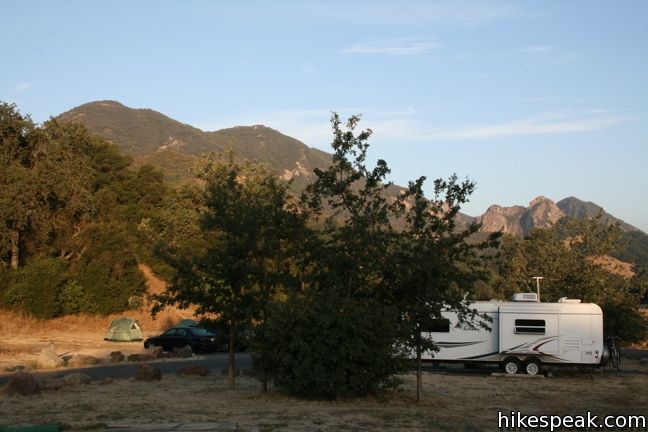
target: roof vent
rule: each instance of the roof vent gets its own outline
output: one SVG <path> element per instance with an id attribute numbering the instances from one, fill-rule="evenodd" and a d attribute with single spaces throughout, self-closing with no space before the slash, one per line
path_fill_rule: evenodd
<path id="1" fill-rule="evenodd" d="M 581 300 L 579 299 L 570 299 L 566 297 L 563 297 L 558 300 L 558 303 L 572 303 L 576 304 L 577 303 L 581 303 Z"/>
<path id="2" fill-rule="evenodd" d="M 538 302 L 538 297 L 537 293 L 514 293 L 512 297 L 512 301 L 517 302 Z"/>

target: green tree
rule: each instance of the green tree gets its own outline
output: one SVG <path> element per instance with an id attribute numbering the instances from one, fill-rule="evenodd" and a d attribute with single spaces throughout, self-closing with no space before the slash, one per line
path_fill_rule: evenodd
<path id="1" fill-rule="evenodd" d="M 262 327 L 255 365 L 267 371 L 277 385 L 299 396 L 330 398 L 365 395 L 392 383 L 394 374 L 402 368 L 402 353 L 396 343 L 398 313 L 393 296 L 393 264 L 389 259 L 396 236 L 391 224 L 392 208 L 384 193 L 391 184 L 385 180 L 390 168 L 380 159 L 372 169 L 366 162 L 371 130 L 355 133 L 360 118 L 354 115 L 344 125 L 336 113 L 331 119 L 333 134 L 333 161 L 326 170 L 315 170 L 316 179 L 303 194 L 302 201 L 312 212 L 312 223 L 320 228 L 316 240 L 310 246 L 310 265 L 302 275 L 301 289 L 290 293 L 287 301 L 276 306 Z"/>
<path id="2" fill-rule="evenodd" d="M 14 105 L 0 104 L 0 182 L 3 192 L 0 196 L 0 261 L 8 260 L 14 273 L 4 271 L 7 282 L 2 288 L 4 304 L 45 317 L 81 311 L 108 313 L 125 309 L 131 296 L 143 293 L 144 281 L 137 268 L 137 257 L 145 254 L 137 227 L 141 220 L 155 213 L 161 205 L 166 192 L 161 174 L 147 166 L 135 171 L 129 168 L 130 158 L 121 155 L 116 147 L 92 135 L 80 124 L 61 124 L 52 119 L 37 128 L 27 116 L 22 116 Z M 47 269 L 50 282 L 39 288 L 32 285 L 32 274 L 44 273 Z M 43 304 L 53 305 L 65 298 L 61 307 L 37 307 L 36 303 L 23 300 L 40 297 L 52 300 Z M 72 293 L 82 293 L 84 297 L 78 303 L 70 301 Z M 24 271 L 17 272 L 18 266 L 25 266 Z M 57 270 L 60 277 L 51 276 Z M 106 251 L 106 244 L 112 248 Z"/>
<path id="3" fill-rule="evenodd" d="M 416 353 L 417 381 L 417 401 L 421 401 L 422 385 L 422 353 L 428 350 L 434 350 L 434 341 L 423 337 L 422 332 L 428 332 L 434 320 L 442 318 L 441 311 L 452 311 L 457 313 L 461 325 L 474 327 L 476 312 L 470 309 L 468 303 L 475 291 L 475 283 L 487 277 L 478 252 L 486 246 L 496 246 L 499 235 L 493 235 L 484 243 L 471 242 L 470 238 L 478 231 L 479 225 L 473 224 L 464 228 L 457 226 L 457 217 L 461 206 L 467 202 L 475 187 L 474 182 L 468 180 L 460 182 L 455 174 L 447 180 L 437 179 L 434 183 L 434 196 L 431 200 L 425 197 L 423 189 L 425 177 L 409 183 L 408 191 L 400 199 L 401 209 L 405 211 L 405 228 L 400 234 L 395 259 L 398 263 L 397 272 L 396 297 L 404 318 L 402 322 L 406 346 Z M 484 320 L 476 320 L 477 325 L 485 326 Z"/>
<path id="4" fill-rule="evenodd" d="M 38 158 L 38 149 L 33 136 L 35 127 L 29 116 L 22 116 L 14 104 L 0 103 L 0 188 L 2 192 L 0 199 L 0 258 L 8 256 L 11 268 L 17 269 L 21 259 L 21 245 L 24 241 L 23 237 L 29 233 L 42 232 L 47 219 L 41 209 L 45 203 L 46 195 L 43 190 L 42 179 L 35 175 L 34 168 Z"/>
<path id="5" fill-rule="evenodd" d="M 165 294 L 156 297 L 157 303 L 154 312 L 169 304 L 197 305 L 197 313 L 217 315 L 221 321 L 226 323 L 229 330 L 229 373 L 230 387 L 235 389 L 235 356 L 237 331 L 259 318 L 268 300 L 287 279 L 283 276 L 288 270 L 282 252 L 302 225 L 302 216 L 290 206 L 286 185 L 281 183 L 260 164 L 238 164 L 230 154 L 225 160 L 209 162 L 199 176 L 204 185 L 202 196 L 203 212 L 200 219 L 200 227 L 204 249 L 192 256 L 180 252 L 172 253 L 167 258 L 176 272 Z"/>
<path id="6" fill-rule="evenodd" d="M 385 180 L 390 171 L 385 160 L 378 160 L 373 168 L 367 166 L 367 153 L 372 132 L 369 128 L 355 135 L 360 116 L 351 116 L 344 125 L 335 112 L 331 118 L 334 139 L 332 143 L 333 153 L 332 164 L 325 170 L 315 169 L 316 180 L 307 189 L 302 198 L 322 226 L 317 266 L 320 270 L 315 279 L 317 289 L 338 289 L 337 295 L 345 297 L 391 300 L 389 263 L 387 259 L 395 234 L 390 219 L 392 208 L 385 193 L 392 183 Z"/>

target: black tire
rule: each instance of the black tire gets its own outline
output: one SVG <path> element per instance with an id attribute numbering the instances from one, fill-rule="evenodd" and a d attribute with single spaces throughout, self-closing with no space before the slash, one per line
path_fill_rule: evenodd
<path id="1" fill-rule="evenodd" d="M 538 359 L 534 358 L 529 358 L 524 362 L 523 367 L 523 372 L 529 375 L 537 375 L 541 373 L 542 371 L 542 367 L 541 363 Z"/>
<path id="2" fill-rule="evenodd" d="M 517 357 L 507 357 L 501 364 L 502 370 L 509 374 L 515 374 L 520 373 L 522 369 L 522 365 L 520 361 Z"/>

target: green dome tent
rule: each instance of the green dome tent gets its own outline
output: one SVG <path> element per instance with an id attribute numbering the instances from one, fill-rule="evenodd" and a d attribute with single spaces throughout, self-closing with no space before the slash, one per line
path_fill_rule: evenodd
<path id="1" fill-rule="evenodd" d="M 143 334 L 138 322 L 134 319 L 129 317 L 122 317 L 112 321 L 104 336 L 104 340 L 115 341 L 138 341 L 143 339 Z"/>

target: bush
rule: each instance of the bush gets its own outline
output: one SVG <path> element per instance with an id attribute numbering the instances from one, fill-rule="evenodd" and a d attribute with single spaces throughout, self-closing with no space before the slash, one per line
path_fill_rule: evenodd
<path id="1" fill-rule="evenodd" d="M 363 302 L 341 298 L 335 295 L 315 294 L 308 297 L 293 298 L 275 308 L 266 322 L 257 329 L 254 360 L 254 367 L 258 376 L 267 376 L 278 387 L 296 396 L 308 398 L 332 399 L 367 395 L 396 384 L 394 374 L 402 369 L 402 359 L 395 350 L 395 327 L 391 319 L 394 315 L 388 308 L 370 301 Z"/>
<path id="2" fill-rule="evenodd" d="M 38 318 L 48 319 L 61 315 L 63 311 L 59 299 L 59 294 L 67 282 L 68 276 L 68 264 L 63 258 L 37 257 L 23 267 L 16 271 L 8 271 L 5 277 L 7 284 L 2 297 L 2 303 L 13 309 L 29 313 Z"/>
<path id="3" fill-rule="evenodd" d="M 619 336 L 624 343 L 632 343 L 644 341 L 648 336 L 648 319 L 641 314 L 634 305 L 627 303 L 619 303 L 617 304 L 607 304 L 602 306 L 604 317 L 604 332 L 606 336 Z"/>
<path id="4" fill-rule="evenodd" d="M 111 267 L 105 263 L 97 260 L 84 263 L 77 269 L 75 277 L 84 295 L 82 312 L 108 314 L 127 310 L 132 306 L 129 302 L 131 297 L 141 295 L 144 291 L 145 286 L 143 277 L 137 268 L 136 262 L 117 262 Z"/>

